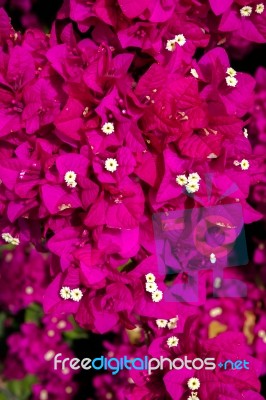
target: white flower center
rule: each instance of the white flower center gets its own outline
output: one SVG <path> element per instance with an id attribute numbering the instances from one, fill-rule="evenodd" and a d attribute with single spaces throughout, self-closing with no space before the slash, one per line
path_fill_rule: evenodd
<path id="1" fill-rule="evenodd" d="M 64 204 L 64 203 L 58 206 L 59 211 L 65 211 L 63 210 L 67 209 L 71 208 L 71 204 Z"/>
<path id="2" fill-rule="evenodd" d="M 169 40 L 167 40 L 166 46 L 166 50 L 173 52 L 175 50 L 176 46 L 176 41 L 173 39 Z"/>
<path id="3" fill-rule="evenodd" d="M 62 329 L 66 328 L 66 324 L 67 325 L 65 321 L 61 320 L 63 321 L 59 321 L 57 325 L 57 327 L 58 329 Z"/>
<path id="4" fill-rule="evenodd" d="M 210 256 L 210 261 L 212 264 L 216 263 L 216 257 L 214 253 L 211 253 Z"/>
<path id="5" fill-rule="evenodd" d="M 167 339 L 167 344 L 169 348 L 174 347 L 176 347 L 178 345 L 179 341 L 179 339 L 175 336 L 173 336 Z"/>
<path id="6" fill-rule="evenodd" d="M 178 317 L 177 315 L 175 318 L 171 318 L 168 323 L 167 325 L 168 329 L 175 329 L 177 326 L 177 322 L 179 318 Z"/>
<path id="7" fill-rule="evenodd" d="M 46 353 L 45 353 L 44 357 L 45 361 L 51 361 L 55 355 L 55 352 L 52 350 L 50 350 Z"/>
<path id="8" fill-rule="evenodd" d="M 196 78 L 197 80 L 199 77 L 199 76 L 196 70 L 197 69 L 191 68 L 190 72 L 192 76 Z"/>
<path id="9" fill-rule="evenodd" d="M 186 175 L 177 175 L 176 178 L 176 183 L 177 183 L 181 186 L 182 186 L 186 185 L 188 180 L 187 179 Z"/>
<path id="10" fill-rule="evenodd" d="M 158 319 L 157 318 L 156 323 L 159 329 L 160 328 L 165 328 L 167 326 L 168 320 L 162 319 Z"/>
<path id="11" fill-rule="evenodd" d="M 229 76 L 234 77 L 238 74 L 237 73 L 233 68 L 229 67 L 230 68 L 227 68 L 226 72 Z"/>
<path id="12" fill-rule="evenodd" d="M 189 183 L 185 186 L 188 193 L 194 193 L 198 191 L 200 187 L 198 183 L 190 182 L 192 183 Z"/>
<path id="13" fill-rule="evenodd" d="M 230 75 L 225 78 L 227 86 L 232 87 L 236 87 L 236 86 L 238 82 L 238 81 L 234 76 L 230 76 Z"/>
<path id="14" fill-rule="evenodd" d="M 198 378 L 190 378 L 187 383 L 189 389 L 194 390 L 195 390 L 199 389 L 200 385 L 200 382 Z"/>
<path id="15" fill-rule="evenodd" d="M 68 287 L 62 287 L 60 291 L 60 295 L 62 299 L 63 298 L 65 300 L 66 300 L 70 299 L 71 295 L 71 289 Z"/>
<path id="16" fill-rule="evenodd" d="M 240 13 L 242 17 L 249 17 L 252 13 L 252 7 L 250 6 L 245 6 L 240 9 Z"/>
<path id="17" fill-rule="evenodd" d="M 248 160 L 244 159 L 243 159 L 240 164 L 242 170 L 246 170 L 249 169 L 249 165 L 250 165 Z"/>
<path id="18" fill-rule="evenodd" d="M 67 184 L 67 186 L 73 188 L 77 186 L 77 184 L 76 180 L 77 174 L 73 171 L 69 171 L 65 173 L 64 179 Z"/>
<path id="19" fill-rule="evenodd" d="M 89 107 L 85 107 L 84 111 L 83 112 L 83 116 L 86 117 L 88 115 L 89 111 Z"/>
<path id="20" fill-rule="evenodd" d="M 40 396 L 40 400 L 48 400 L 48 393 L 44 388 L 42 391 L 41 389 Z"/>
<path id="21" fill-rule="evenodd" d="M 257 5 L 255 11 L 257 14 L 262 14 L 264 10 L 264 8 L 265 8 L 263 3 L 261 3 Z"/>
<path id="22" fill-rule="evenodd" d="M 209 159 L 213 159 L 217 158 L 217 155 L 215 153 L 211 153 L 206 157 Z"/>
<path id="23" fill-rule="evenodd" d="M 220 307 L 216 307 L 214 308 L 209 311 L 209 315 L 213 318 L 214 318 L 222 314 L 222 308 Z"/>
<path id="24" fill-rule="evenodd" d="M 183 34 L 179 34 L 175 36 L 175 39 L 174 39 L 177 44 L 179 44 L 179 46 L 183 46 L 186 42 L 186 39 L 184 35 Z"/>
<path id="25" fill-rule="evenodd" d="M 115 129 L 114 128 L 114 124 L 111 122 L 106 122 L 102 127 L 101 129 L 103 133 L 107 134 L 105 135 L 109 135 L 113 133 L 114 133 Z"/>
<path id="26" fill-rule="evenodd" d="M 190 173 L 187 179 L 189 183 L 198 183 L 201 179 L 198 173 Z"/>
<path id="27" fill-rule="evenodd" d="M 150 293 L 152 293 L 156 291 L 158 287 L 156 283 L 154 282 L 146 282 L 146 291 Z"/>
<path id="28" fill-rule="evenodd" d="M 33 294 L 34 290 L 31 286 L 27 286 L 25 289 L 25 293 L 29 295 Z"/>
<path id="29" fill-rule="evenodd" d="M 182 34 L 177 34 L 174 39 L 167 40 L 166 46 L 166 50 L 173 52 L 176 48 L 176 46 L 177 44 L 182 47 L 186 43 L 186 39 L 184 35 Z"/>
<path id="30" fill-rule="evenodd" d="M 6 243 L 14 245 L 19 245 L 20 243 L 20 242 L 19 238 L 15 238 L 9 233 L 2 233 L 2 238 Z"/>
<path id="31" fill-rule="evenodd" d="M 163 296 L 163 292 L 160 290 L 156 290 L 156 291 L 152 293 L 152 298 L 153 302 L 160 302 L 162 300 Z"/>
<path id="32" fill-rule="evenodd" d="M 117 170 L 117 168 L 119 165 L 116 159 L 112 158 L 107 158 L 105 162 L 105 169 L 108 171 L 113 173 L 113 172 Z"/>
<path id="33" fill-rule="evenodd" d="M 155 275 L 151 273 L 149 273 L 145 275 L 146 281 L 147 282 L 155 282 Z"/>
<path id="34" fill-rule="evenodd" d="M 187 400 L 200 400 L 198 396 L 197 397 L 198 393 L 196 392 L 191 392 L 191 394 L 188 398 Z"/>
<path id="35" fill-rule="evenodd" d="M 78 288 L 71 290 L 71 294 L 70 295 L 72 300 L 78 302 L 80 301 L 83 296 L 83 295 L 82 291 Z"/>

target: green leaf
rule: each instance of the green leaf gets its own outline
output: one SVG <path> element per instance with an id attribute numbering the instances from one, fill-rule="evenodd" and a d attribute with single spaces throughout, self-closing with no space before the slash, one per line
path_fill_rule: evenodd
<path id="1" fill-rule="evenodd" d="M 71 324 L 72 324 L 73 328 L 72 330 L 63 332 L 63 335 L 66 341 L 71 345 L 71 343 L 73 340 L 84 339 L 88 339 L 89 335 L 87 331 L 79 327 L 75 320 L 74 320 L 73 316 L 70 316 L 68 319 Z"/>
<path id="2" fill-rule="evenodd" d="M 31 396 L 32 390 L 32 385 L 37 382 L 37 378 L 33 375 L 27 375 L 24 379 L 20 380 L 16 380 L 8 381 L 6 386 L 10 392 L 16 396 L 17 400 L 29 400 L 27 399 Z"/>
<path id="3" fill-rule="evenodd" d="M 67 331 L 63 333 L 64 336 L 67 341 L 71 341 L 81 339 L 87 339 L 88 337 L 88 333 L 85 331 L 77 329 L 78 330 Z"/>
<path id="4" fill-rule="evenodd" d="M 0 246 L 0 250 L 1 252 L 5 250 L 10 250 L 10 251 L 15 249 L 16 246 L 11 244 L 5 244 Z"/>
<path id="5" fill-rule="evenodd" d="M 126 270 L 128 266 L 132 263 L 132 259 L 129 259 L 127 262 L 122 265 L 118 267 L 118 271 L 121 272 L 124 270 Z"/>
<path id="6" fill-rule="evenodd" d="M 0 400 L 18 400 L 13 394 L 8 391 L 4 389 L 0 389 Z"/>
<path id="7" fill-rule="evenodd" d="M 0 336 L 1 338 L 4 334 L 4 323 L 6 319 L 6 314 L 3 312 L 1 312 L 0 315 Z M 1 400 L 1 397 L 0 399 Z"/>
<path id="8" fill-rule="evenodd" d="M 43 315 L 43 311 L 40 305 L 36 304 L 37 303 L 33 303 L 26 309 L 25 314 L 25 322 L 30 323 L 30 322 L 33 323 L 39 324 L 41 319 Z"/>

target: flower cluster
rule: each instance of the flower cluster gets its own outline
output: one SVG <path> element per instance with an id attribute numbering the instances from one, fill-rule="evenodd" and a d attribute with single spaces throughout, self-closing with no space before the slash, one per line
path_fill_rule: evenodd
<path id="1" fill-rule="evenodd" d="M 146 289 L 153 294 L 148 298 L 143 290 L 142 277 L 145 273 L 156 272 L 154 241 L 151 230 L 151 213 L 183 207 L 187 198 L 193 207 L 214 205 L 218 202 L 241 202 L 247 223 L 260 217 L 246 202 L 250 185 L 260 163 L 260 157 L 253 157 L 248 139 L 242 134 L 245 124 L 244 117 L 250 110 L 253 100 L 254 79 L 247 74 L 237 72 L 237 87 L 227 86 L 226 76 L 233 78 L 236 73 L 230 66 L 229 59 L 224 49 L 214 48 L 208 51 L 198 60 L 192 58 L 196 48 L 207 46 L 210 37 L 185 15 L 173 9 L 169 15 L 157 51 L 143 50 L 150 58 L 143 74 L 143 55 L 130 52 L 131 43 L 124 44 L 117 26 L 116 46 L 111 44 L 111 27 L 100 30 L 95 26 L 92 37 L 85 39 L 74 34 L 72 25 L 66 24 L 63 32 L 58 31 L 55 24 L 52 38 L 36 30 L 14 36 L 12 28 L 6 19 L 6 34 L 2 50 L 2 65 L 3 85 L 1 110 L 2 162 L 0 167 L 2 223 L 2 241 L 15 244 L 32 242 L 39 247 L 44 245 L 53 255 L 52 272 L 55 277 L 47 292 L 44 306 L 47 312 L 73 312 L 80 324 L 97 332 L 107 331 L 125 319 L 134 326 L 134 315 L 146 316 L 147 310 L 157 308 L 157 314 L 167 306 L 162 297 L 166 286 L 163 275 L 157 291 L 158 282 L 147 282 Z M 178 26 L 182 27 L 187 42 L 171 55 L 164 47 L 165 40 Z M 84 31 L 93 23 L 90 17 L 83 21 L 78 20 L 73 8 L 70 15 Z M 208 178 L 212 175 L 212 198 L 208 198 Z M 236 157 L 240 160 L 241 169 L 235 164 Z M 106 25 L 116 26 L 111 19 Z M 42 222 L 38 228 L 35 223 L 36 219 Z M 197 78 L 189 72 L 195 70 Z"/>
<path id="2" fill-rule="evenodd" d="M 26 323 L 21 326 L 20 332 L 12 334 L 8 339 L 8 345 L 9 349 L 6 358 L 4 376 L 7 379 L 22 379 L 28 374 L 32 375 L 37 379 L 32 387 L 32 399 L 37 400 L 55 400 L 59 398 L 63 400 L 67 400 L 72 399 L 76 391 L 76 384 L 72 381 L 76 371 L 69 368 L 54 370 L 53 365 L 53 358 L 58 353 L 62 353 L 66 357 L 73 358 L 74 354 L 63 340 L 61 335 L 62 329 L 66 329 L 69 323 L 63 318 L 59 320 L 53 317 L 48 319 L 44 317 L 41 328 L 33 323 Z"/>
<path id="3" fill-rule="evenodd" d="M 202 264 L 197 251 L 193 248 L 191 262 L 185 248 L 183 257 L 175 257 L 181 250 L 171 231 L 163 226 L 163 239 L 155 240 L 155 215 L 169 216 L 174 210 L 192 210 L 190 223 L 194 222 L 194 210 L 240 205 L 246 225 L 260 220 L 265 212 L 265 69 L 259 69 L 255 78 L 235 66 L 230 57 L 237 42 L 240 51 L 246 51 L 252 43 L 266 43 L 266 12 L 264 2 L 252 0 L 194 0 L 103 0 L 64 0 L 48 34 L 34 25 L 23 32 L 15 31 L 5 10 L 0 8 L 0 240 L 4 247 L 0 275 L 0 305 L 13 314 L 35 302 L 42 304 L 47 315 L 41 327 L 25 322 L 20 332 L 10 336 L 6 376 L 13 379 L 14 361 L 19 365 L 20 378 L 28 374 L 37 375 L 39 380 L 33 387 L 35 399 L 69 399 L 75 391 L 72 374 L 48 372 L 47 366 L 57 352 L 72 356 L 57 331 L 68 327 L 63 315 L 72 314 L 80 326 L 97 334 L 116 333 L 122 344 L 108 350 L 122 355 L 176 358 L 213 356 L 218 364 L 233 356 L 250 360 L 252 369 L 239 376 L 238 371 L 202 371 L 161 369 L 150 374 L 124 371 L 116 382 L 105 374 L 94 381 L 99 398 L 128 400 L 169 398 L 194 400 L 261 399 L 258 360 L 266 361 L 265 301 L 262 290 L 247 272 L 244 282 L 248 290 L 248 299 L 210 299 L 213 288 L 221 288 L 220 278 L 213 279 L 204 266 L 219 266 L 219 246 L 208 252 Z M 182 295 L 170 296 L 169 292 L 174 285 L 187 289 L 191 276 L 185 267 L 203 268 L 198 275 L 198 302 L 179 302 Z M 260 274 L 265 278 L 266 253 L 261 239 L 254 239 L 257 246 L 252 264 L 260 266 Z M 236 228 L 224 223 L 216 214 L 213 231 L 220 246 L 218 227 Z M 225 278 L 240 279 L 239 272 L 229 267 L 224 273 Z M 184 221 L 176 219 L 169 224 L 180 224 L 184 235 L 188 234 Z M 165 269 L 158 268 L 163 254 L 167 256 Z M 178 259 L 178 271 L 171 267 Z"/>
<path id="4" fill-rule="evenodd" d="M 1 255 L 0 284 L 0 305 L 2 310 L 6 310 L 14 314 L 23 309 L 24 309 L 33 302 L 42 303 L 44 294 L 47 286 L 50 280 L 49 269 L 49 257 L 47 254 L 39 253 L 33 248 L 27 245 L 17 247 L 15 251 L 8 250 L 4 250 Z"/>
<path id="5" fill-rule="evenodd" d="M 150 274 L 146 274 L 146 285 L 145 283 L 146 291 L 150 293 L 151 293 L 152 300 L 155 302 L 158 302 L 162 300 L 163 298 L 163 292 L 160 290 L 158 290 L 158 285 L 156 284 L 155 277 L 152 273 L 148 273 Z"/>

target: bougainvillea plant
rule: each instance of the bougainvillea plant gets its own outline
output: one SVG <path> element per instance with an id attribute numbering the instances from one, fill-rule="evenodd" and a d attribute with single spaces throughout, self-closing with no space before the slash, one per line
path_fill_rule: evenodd
<path id="1" fill-rule="evenodd" d="M 266 42 L 266 3 L 252 0 L 91 0 L 66 0 L 58 3 L 57 13 L 50 27 L 37 13 L 36 1 L 1 1 L 0 18 L 0 220 L 1 257 L 0 280 L 0 314 L 3 369 L 0 385 L 0 399 L 62 400 L 67 399 L 164 400 L 263 400 L 260 379 L 266 372 L 266 310 L 264 286 L 266 282 L 265 217 L 266 70 L 261 66 L 252 77 L 244 62 L 255 48 L 263 49 Z M 171 369 L 167 364 L 151 371 L 127 368 L 115 375 L 108 371 L 94 375 L 92 388 L 82 388 L 75 369 L 53 370 L 53 358 L 60 352 L 64 358 L 74 358 L 80 341 L 89 343 L 88 352 L 94 345 L 95 337 L 104 338 L 99 351 L 109 357 L 154 358 L 166 357 L 169 361 L 212 357 L 217 365 L 213 370 L 195 368 Z M 245 362 L 250 368 L 224 367 L 227 360 Z"/>

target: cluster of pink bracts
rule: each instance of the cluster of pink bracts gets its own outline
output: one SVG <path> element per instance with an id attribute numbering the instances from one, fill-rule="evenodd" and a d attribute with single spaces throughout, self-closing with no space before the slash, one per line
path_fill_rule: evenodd
<path id="1" fill-rule="evenodd" d="M 246 55 L 254 44 L 266 43 L 266 2 L 234 0 L 93 0 L 66 0 L 59 11 L 49 34 L 38 28 L 29 28 L 23 33 L 14 30 L 5 11 L 0 9 L 0 229 L 3 248 L 0 275 L 0 303 L 7 312 L 15 314 L 35 302 L 43 305 L 46 315 L 40 322 L 42 328 L 26 323 L 8 341 L 10 358 L 6 364 L 5 379 L 22 378 L 28 374 L 36 375 L 38 382 L 33 385 L 33 400 L 65 400 L 72 398 L 78 386 L 72 382 L 73 372 L 53 374 L 50 363 L 56 353 L 73 354 L 60 335 L 67 326 L 66 316 L 72 315 L 80 327 L 98 334 L 115 333 L 118 342 L 106 343 L 107 353 L 117 356 L 182 358 L 189 354 L 191 358 L 213 356 L 218 363 L 232 358 L 250 360 L 250 370 L 161 370 L 149 375 L 144 371 L 122 371 L 117 377 L 107 373 L 96 377 L 94 384 L 97 399 L 140 400 L 262 400 L 259 377 L 266 373 L 266 329 L 265 294 L 262 282 L 266 282 L 266 252 L 262 238 L 254 236 L 255 253 L 248 266 L 241 268 L 225 268 L 224 277 L 242 280 L 247 288 L 248 297 L 230 298 L 211 298 L 213 284 L 211 271 L 199 271 L 199 299 L 197 303 L 170 301 L 164 298 L 169 286 L 188 278 L 185 273 L 162 274 L 158 267 L 158 257 L 153 225 L 154 215 L 181 210 L 240 204 L 246 225 L 258 221 L 265 228 L 266 71 L 260 67 L 255 77 L 234 69 L 231 54 Z M 14 377 L 14 362 L 20 366 L 20 374 Z M 37 360 L 29 350 L 34 347 L 39 353 Z"/>

